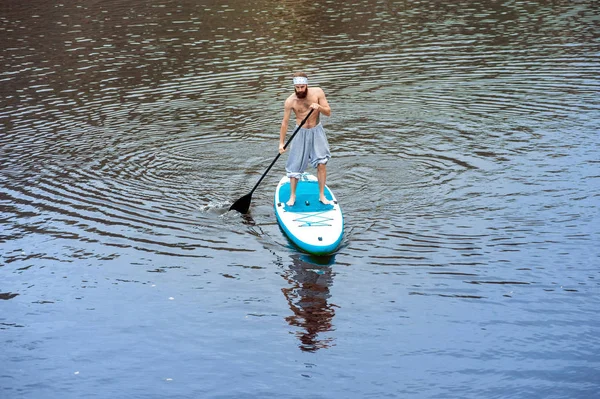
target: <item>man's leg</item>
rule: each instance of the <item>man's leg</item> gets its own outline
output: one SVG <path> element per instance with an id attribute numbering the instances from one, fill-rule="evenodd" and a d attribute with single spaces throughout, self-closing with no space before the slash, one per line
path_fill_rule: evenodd
<path id="1" fill-rule="evenodd" d="M 330 204 L 330 201 L 325 197 L 324 190 L 326 183 L 326 164 L 318 164 L 317 167 L 317 176 L 319 188 L 319 200 L 324 204 Z"/>
<path id="2" fill-rule="evenodd" d="M 296 198 L 296 190 L 298 182 L 299 179 L 291 177 L 290 180 L 290 187 L 291 191 L 290 194 L 290 198 L 286 204 L 286 205 L 291 207 L 295 204 Z"/>

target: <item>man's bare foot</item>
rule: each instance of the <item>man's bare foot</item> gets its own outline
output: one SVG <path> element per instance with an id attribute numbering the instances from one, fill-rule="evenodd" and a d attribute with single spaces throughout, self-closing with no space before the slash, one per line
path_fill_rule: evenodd
<path id="1" fill-rule="evenodd" d="M 331 204 L 331 201 L 323 197 L 318 200 L 322 203 L 322 204 L 327 205 Z"/>
<path id="2" fill-rule="evenodd" d="M 294 206 L 295 202 L 295 197 L 290 197 L 290 198 L 286 203 L 286 205 L 290 207 Z"/>

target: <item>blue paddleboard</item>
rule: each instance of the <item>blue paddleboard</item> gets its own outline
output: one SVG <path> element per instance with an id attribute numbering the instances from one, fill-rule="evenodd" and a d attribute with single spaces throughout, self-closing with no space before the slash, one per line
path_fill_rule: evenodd
<path id="1" fill-rule="evenodd" d="M 330 254 L 336 250 L 342 241 L 344 225 L 343 214 L 336 198 L 331 190 L 326 185 L 325 190 L 325 197 L 332 202 L 328 206 L 319 201 L 318 179 L 309 173 L 304 173 L 299 180 L 296 191 L 296 200 L 294 205 L 290 207 L 286 203 L 290 197 L 290 179 L 285 176 L 281 179 L 275 191 L 274 206 L 278 223 L 289 239 L 301 249 L 309 253 L 317 255 L 325 255 Z"/>

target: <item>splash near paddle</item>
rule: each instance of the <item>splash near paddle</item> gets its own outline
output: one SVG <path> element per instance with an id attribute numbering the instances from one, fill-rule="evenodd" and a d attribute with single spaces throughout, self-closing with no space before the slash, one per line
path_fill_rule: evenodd
<path id="1" fill-rule="evenodd" d="M 289 178 L 285 176 L 281 179 L 275 191 L 274 204 L 277 220 L 281 228 L 290 240 L 302 250 L 315 255 L 325 255 L 330 254 L 336 250 L 342 241 L 344 225 L 343 215 L 340 207 L 332 191 L 325 185 L 325 196 L 332 204 L 326 205 L 319 201 L 319 191 L 317 178 L 309 173 L 303 173 L 296 188 L 296 200 L 293 206 L 285 205 L 290 197 L 291 186 Z"/>

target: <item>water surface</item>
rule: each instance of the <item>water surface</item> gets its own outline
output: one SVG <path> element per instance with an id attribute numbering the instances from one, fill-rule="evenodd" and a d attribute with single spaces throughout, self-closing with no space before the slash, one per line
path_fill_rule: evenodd
<path id="1" fill-rule="evenodd" d="M 598 13 L 591 3 L 562 1 L 354 2 L 256 2 L 128 1 L 4 2 L 0 9 L 0 360 L 0 398 L 152 397 L 189 398 L 313 397 L 484 398 L 588 398 L 600 391 L 599 300 L 600 106 L 600 65 Z M 320 259 L 300 253 L 281 233 L 272 208 L 273 191 L 284 169 L 282 158 L 253 195 L 251 214 L 246 217 L 226 210 L 233 201 L 249 192 L 276 154 L 284 100 L 292 91 L 290 74 L 303 69 L 326 93 L 334 113 L 323 119 L 333 154 L 327 179 L 346 216 L 345 239 L 334 255 Z"/>

